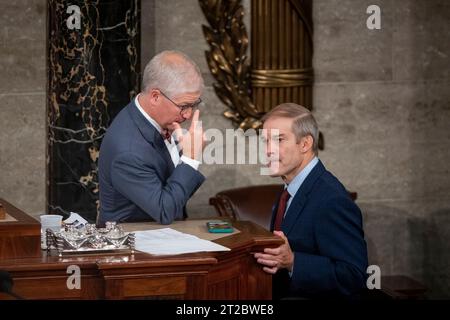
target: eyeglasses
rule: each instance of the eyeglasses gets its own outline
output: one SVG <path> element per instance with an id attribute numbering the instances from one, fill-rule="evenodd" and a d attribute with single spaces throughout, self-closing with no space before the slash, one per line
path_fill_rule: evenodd
<path id="1" fill-rule="evenodd" d="M 180 113 L 181 115 L 185 114 L 187 110 L 193 111 L 196 107 L 197 109 L 198 105 L 203 101 L 200 98 L 196 101 L 194 103 L 190 103 L 182 105 L 179 105 L 172 100 L 163 92 L 159 89 L 158 89 L 161 94 L 167 99 L 180 109 Z"/>

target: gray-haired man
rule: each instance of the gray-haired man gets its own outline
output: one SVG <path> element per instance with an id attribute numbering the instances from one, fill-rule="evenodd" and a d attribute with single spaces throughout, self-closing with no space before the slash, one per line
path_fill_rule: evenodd
<path id="1" fill-rule="evenodd" d="M 97 220 L 98 225 L 102 225 L 107 221 L 135 221 L 154 220 L 163 224 L 169 224 L 174 220 L 186 217 L 185 206 L 188 200 L 206 178 L 198 171 L 199 161 L 203 147 L 203 133 L 199 124 L 199 111 L 195 109 L 201 101 L 200 97 L 203 89 L 203 80 L 199 69 L 193 61 L 182 53 L 175 51 L 164 51 L 152 58 L 145 68 L 142 85 L 143 91 L 137 96 L 118 114 L 109 128 L 101 146 L 99 162 L 100 202 L 100 214 Z M 179 143 L 172 138 L 172 133 L 181 129 L 179 124 L 192 118 L 192 122 L 188 133 L 178 137 Z"/>

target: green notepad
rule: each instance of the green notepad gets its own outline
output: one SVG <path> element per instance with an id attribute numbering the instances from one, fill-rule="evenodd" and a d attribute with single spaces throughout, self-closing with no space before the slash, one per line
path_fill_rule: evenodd
<path id="1" fill-rule="evenodd" d="M 224 221 L 210 221 L 206 223 L 206 224 L 208 231 L 212 233 L 232 233 L 234 229 L 233 228 L 230 222 Z"/>

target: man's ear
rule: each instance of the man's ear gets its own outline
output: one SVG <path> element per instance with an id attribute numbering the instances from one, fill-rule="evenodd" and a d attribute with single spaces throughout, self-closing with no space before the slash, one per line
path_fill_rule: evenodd
<path id="1" fill-rule="evenodd" d="M 313 139 L 311 135 L 306 135 L 308 136 L 302 137 L 301 142 L 301 150 L 304 154 L 305 153 L 309 151 L 312 150 L 313 144 Z"/>
<path id="2" fill-rule="evenodd" d="M 160 98 L 160 95 L 159 90 L 155 89 L 150 89 L 149 93 L 148 94 L 151 104 L 154 105 L 157 103 Z"/>

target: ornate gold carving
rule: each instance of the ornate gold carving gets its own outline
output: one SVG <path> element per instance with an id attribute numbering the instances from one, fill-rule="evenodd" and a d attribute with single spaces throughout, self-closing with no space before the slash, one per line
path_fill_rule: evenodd
<path id="1" fill-rule="evenodd" d="M 244 14 L 243 8 L 239 0 L 231 0 L 227 1 L 215 0 L 199 0 L 200 5 L 209 23 L 210 27 L 203 25 L 203 30 L 206 40 L 210 46 L 210 50 L 205 52 L 208 65 L 212 74 L 217 82 L 213 84 L 216 93 L 221 100 L 229 109 L 223 115 L 230 119 L 240 128 L 244 130 L 251 128 L 255 129 L 261 126 L 259 119 L 262 115 L 251 101 L 250 94 L 251 88 L 249 66 L 247 59 L 246 53 L 248 45 L 248 38 L 245 26 L 242 19 Z"/>
<path id="2" fill-rule="evenodd" d="M 254 69 L 251 71 L 252 81 L 252 87 L 294 87 L 308 85 L 312 85 L 313 81 L 313 68 L 304 68 L 302 69 L 285 69 L 279 70 L 275 69 L 269 70 L 260 70 Z"/>

